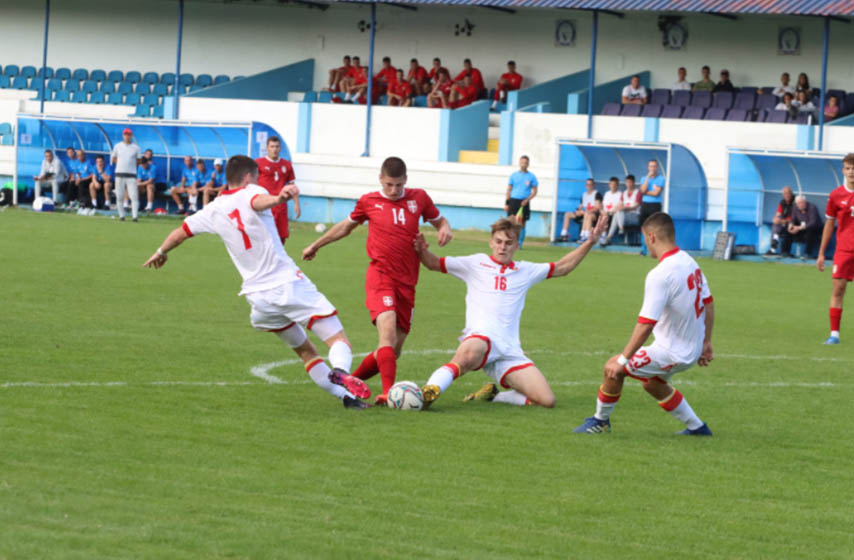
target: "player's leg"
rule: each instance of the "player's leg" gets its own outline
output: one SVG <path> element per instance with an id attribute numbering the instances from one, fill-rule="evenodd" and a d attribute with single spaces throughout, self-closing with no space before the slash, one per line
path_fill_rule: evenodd
<path id="1" fill-rule="evenodd" d="M 830 335 L 824 344 L 838 344 L 840 340 L 840 330 L 844 296 L 847 288 L 848 280 L 843 273 L 848 271 L 839 270 L 845 265 L 850 263 L 841 263 L 838 265 L 834 263 L 835 274 L 833 280 L 830 302 L 829 316 L 830 320 Z M 854 276 L 854 269 L 850 273 Z M 854 264 L 851 265 L 854 268 Z"/>
<path id="2" fill-rule="evenodd" d="M 50 181 L 52 189 L 52 193 L 54 202 L 56 204 L 58 203 L 58 199 L 59 185 L 57 180 L 54 176 Z"/>
<path id="3" fill-rule="evenodd" d="M 378 396 L 376 404 L 384 404 L 379 402 L 386 396 L 388 391 L 394 383 L 396 378 L 396 360 L 403 343 L 398 341 L 397 313 L 393 310 L 381 312 L 375 320 L 379 340 L 377 349 L 374 354 L 381 379 L 382 387 L 382 394 Z"/>
<path id="4" fill-rule="evenodd" d="M 155 192 L 155 186 L 153 181 L 147 181 L 144 187 L 146 194 L 146 202 L 145 211 L 149 212 L 153 210 L 153 204 Z M 139 188 L 142 190 L 143 186 Z"/>
<path id="5" fill-rule="evenodd" d="M 181 195 L 185 193 L 186 189 L 182 187 L 175 185 L 170 190 L 170 195 L 175 203 L 179 214 L 183 212 L 184 208 L 182 200 Z"/>
<path id="6" fill-rule="evenodd" d="M 686 430 L 678 433 L 684 435 L 713 435 L 705 423 L 698 417 L 680 391 L 671 386 L 664 378 L 655 376 L 647 379 L 643 386 L 646 392 L 656 399 L 661 408 L 686 425 Z"/>
<path id="7" fill-rule="evenodd" d="M 352 348 L 336 312 L 322 316 L 313 316 L 308 323 L 309 329 L 325 343 L 329 349 L 328 360 L 332 367 L 329 379 L 332 383 L 342 386 L 360 398 L 368 398 L 371 394 L 370 389 L 359 379 L 349 374 L 352 363 Z"/>
<path id="8" fill-rule="evenodd" d="M 585 419 L 583 424 L 574 429 L 574 433 L 601 433 L 610 431 L 610 416 L 616 406 L 621 394 L 626 374 L 626 370 L 621 368 L 615 377 L 611 377 L 606 373 L 603 377 L 603 381 L 598 391 L 597 398 L 596 410 L 593 416 Z M 606 368 L 613 367 L 617 362 L 618 356 L 613 356 L 606 364 Z"/>
<path id="9" fill-rule="evenodd" d="M 130 193 L 132 217 L 135 222 L 138 219 L 139 203 L 139 194 L 135 177 L 129 177 L 125 178 L 120 178 L 126 185 L 126 190 Z"/>
<path id="10" fill-rule="evenodd" d="M 116 177 L 116 201 L 117 211 L 121 220 L 125 217 L 125 207 L 122 203 L 122 201 L 126 195 L 126 183 L 122 177 Z"/>
<path id="11" fill-rule="evenodd" d="M 553 408 L 555 403 L 555 397 L 547 381 L 541 371 L 532 364 L 516 369 L 512 368 L 502 377 L 501 384 L 512 390 L 499 392 L 492 401 L 518 405 L 533 404 L 548 408 Z"/>
<path id="12" fill-rule="evenodd" d="M 468 337 L 460 343 L 451 361 L 443 365 L 434 371 L 422 389 L 425 408 L 429 406 L 438 398 L 440 394 L 448 389 L 453 381 L 467 372 L 478 369 L 483 366 L 488 356 L 490 347 L 489 339 L 485 337 Z"/>
<path id="13" fill-rule="evenodd" d="M 559 239 L 561 241 L 568 241 L 568 238 L 570 226 L 572 220 L 575 216 L 575 212 L 569 211 L 571 212 L 565 212 L 563 218 L 563 222 L 561 231 Z"/>
<path id="14" fill-rule="evenodd" d="M 89 193 L 91 205 L 93 209 L 97 207 L 97 191 L 101 188 L 94 180 L 89 182 Z"/>
<path id="15" fill-rule="evenodd" d="M 198 189 L 192 184 L 187 190 L 188 196 L 189 210 L 196 213 L 197 209 Z"/>

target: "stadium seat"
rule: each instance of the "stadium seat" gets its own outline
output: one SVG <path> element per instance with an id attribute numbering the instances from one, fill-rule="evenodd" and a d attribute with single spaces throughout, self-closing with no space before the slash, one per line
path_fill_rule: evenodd
<path id="1" fill-rule="evenodd" d="M 37 77 L 44 77 L 50 79 L 54 77 L 54 69 L 51 67 L 42 67 L 38 69 Z"/>
<path id="2" fill-rule="evenodd" d="M 734 95 L 730 92 L 719 92 L 714 94 L 713 95 L 713 107 L 717 108 L 728 109 L 732 108 L 733 104 Z"/>
<path id="3" fill-rule="evenodd" d="M 693 105 L 685 108 L 681 118 L 686 119 L 701 119 L 705 116 L 706 109 L 703 107 L 693 106 Z"/>
<path id="4" fill-rule="evenodd" d="M 163 118 L 164 116 L 164 106 L 161 104 L 154 106 L 152 112 L 152 116 L 156 118 Z"/>
<path id="5" fill-rule="evenodd" d="M 232 78 L 232 82 L 233 81 L 239 80 L 245 78 L 245 76 L 241 75 L 237 76 L 235 76 Z"/>
<path id="6" fill-rule="evenodd" d="M 34 78 L 37 73 L 36 67 L 27 65 L 21 68 L 20 75 L 21 75 L 27 78 Z"/>
<path id="7" fill-rule="evenodd" d="M 154 84 L 160 81 L 159 75 L 155 72 L 147 72 L 142 76 L 142 81 L 147 83 Z"/>
<path id="8" fill-rule="evenodd" d="M 765 117 L 764 122 L 769 123 L 784 123 L 788 122 L 788 115 L 787 111 L 783 111 L 771 110 L 766 113 Z"/>
<path id="9" fill-rule="evenodd" d="M 41 87 L 43 80 L 40 78 L 35 77 L 29 80 L 28 90 L 29 89 L 34 91 L 38 91 Z"/>
<path id="10" fill-rule="evenodd" d="M 650 103 L 643 106 L 643 109 L 640 116 L 644 117 L 659 118 L 661 115 L 663 109 L 663 105 Z"/>
<path id="11" fill-rule="evenodd" d="M 671 91 L 668 89 L 655 89 L 652 93 L 650 100 L 650 104 L 664 105 L 668 105 L 670 103 L 671 95 Z"/>
<path id="12" fill-rule="evenodd" d="M 810 119 L 811 115 L 807 113 L 802 113 L 798 114 L 794 122 L 798 124 L 811 124 Z M 791 119 L 790 122 L 792 122 Z"/>
<path id="13" fill-rule="evenodd" d="M 160 78 L 160 83 L 170 85 L 174 84 L 175 80 L 175 74 L 170 72 L 166 72 L 168 73 L 163 73 Z"/>
<path id="14" fill-rule="evenodd" d="M 69 79 L 71 76 L 71 72 L 69 68 L 62 67 L 57 69 L 54 74 L 54 77 L 58 79 L 65 80 Z"/>
<path id="15" fill-rule="evenodd" d="M 627 104 L 622 107 L 621 116 L 636 117 L 640 116 L 643 106 L 636 104 Z"/>
<path id="16" fill-rule="evenodd" d="M 119 70 L 112 70 L 107 74 L 107 79 L 113 82 L 119 82 L 124 80 L 124 73 Z"/>
<path id="17" fill-rule="evenodd" d="M 759 110 L 773 110 L 778 103 L 777 97 L 769 93 L 758 95 L 755 107 Z"/>
<path id="18" fill-rule="evenodd" d="M 226 83 L 230 81 L 230 80 L 229 76 L 225 75 L 217 75 L 214 79 L 214 85 L 218 85 L 222 83 Z"/>
<path id="19" fill-rule="evenodd" d="M 148 105 L 156 105 L 159 103 L 159 99 L 157 95 L 155 94 L 146 94 L 148 95 L 144 95 L 142 99 L 142 103 Z"/>
<path id="20" fill-rule="evenodd" d="M 730 110 L 727 114 L 725 120 L 729 121 L 740 122 L 745 122 L 749 120 L 750 114 L 749 110 L 735 108 Z"/>
<path id="21" fill-rule="evenodd" d="M 725 120 L 727 112 L 727 110 L 722 108 L 717 107 L 709 108 L 704 117 L 704 120 Z"/>
<path id="22" fill-rule="evenodd" d="M 158 95 L 162 95 L 163 96 L 168 95 L 168 88 L 167 84 L 160 83 L 158 84 L 154 84 L 153 88 L 151 93 Z"/>
<path id="23" fill-rule="evenodd" d="M 182 73 L 179 78 L 179 85 L 186 86 L 190 86 L 194 84 L 194 75 L 187 73 Z"/>
<path id="24" fill-rule="evenodd" d="M 317 98 L 317 92 L 313 91 L 307 91 L 304 95 L 302 102 L 309 103 L 311 103 L 316 102 Z"/>
<path id="25" fill-rule="evenodd" d="M 86 80 L 82 85 L 80 89 L 85 92 L 93 92 L 98 90 L 98 83 L 94 80 Z"/>
<path id="26" fill-rule="evenodd" d="M 11 82 L 10 77 L 5 75 L 0 75 L 0 88 L 6 88 L 10 87 Z"/>
<path id="27" fill-rule="evenodd" d="M 843 111 L 849 114 L 854 111 L 854 92 L 848 93 L 843 103 L 841 103 Z"/>
<path id="28" fill-rule="evenodd" d="M 11 84 L 12 89 L 27 89 L 29 84 L 28 80 L 25 76 L 21 75 L 16 75 Z"/>
<path id="29" fill-rule="evenodd" d="M 698 91 L 693 94 L 691 100 L 691 105 L 694 106 L 707 108 L 711 107 L 712 101 L 712 96 L 711 92 L 707 91 Z"/>
<path id="30" fill-rule="evenodd" d="M 756 94 L 751 91 L 742 91 L 736 95 L 733 108 L 747 111 L 751 111 L 754 109 L 756 101 Z"/>
<path id="31" fill-rule="evenodd" d="M 622 108 L 620 104 L 615 102 L 607 103 L 604 106 L 601 114 L 609 116 L 618 116 L 620 113 Z"/>
<path id="32" fill-rule="evenodd" d="M 101 104 L 105 103 L 105 93 L 102 91 L 97 91 L 92 93 L 88 101 L 91 104 Z"/>
<path id="33" fill-rule="evenodd" d="M 113 92 L 108 95 L 107 102 L 114 105 L 119 105 L 123 104 L 123 100 L 124 96 L 122 92 Z"/>
<path id="34" fill-rule="evenodd" d="M 842 102 L 846 99 L 846 93 L 844 90 L 834 89 L 828 89 L 826 93 L 826 98 L 832 95 L 836 96 L 839 101 Z"/>
<path id="35" fill-rule="evenodd" d="M 139 83 L 141 80 L 141 76 L 140 72 L 136 71 L 128 71 L 125 76 L 125 81 L 129 82 L 133 84 Z"/>
<path id="36" fill-rule="evenodd" d="M 89 77 L 88 70 L 81 68 L 79 68 L 74 70 L 72 74 L 72 78 L 79 80 L 87 80 Z"/>
<path id="37" fill-rule="evenodd" d="M 74 78 L 67 80 L 64 86 L 64 90 L 71 92 L 74 91 L 80 90 L 80 82 Z"/>
<path id="38" fill-rule="evenodd" d="M 207 74 L 199 74 L 196 79 L 196 85 L 203 87 L 207 87 L 213 84 L 213 80 L 211 76 Z"/>
<path id="39" fill-rule="evenodd" d="M 677 105 L 666 105 L 662 111 L 661 118 L 681 118 L 684 107 Z"/>
<path id="40" fill-rule="evenodd" d="M 107 81 L 102 82 L 100 87 L 99 89 L 101 92 L 108 93 L 115 91 L 115 82 L 114 82 L 110 80 L 105 80 Z"/>
<path id="41" fill-rule="evenodd" d="M 136 109 L 133 116 L 138 117 L 146 117 L 150 116 L 151 106 L 143 103 L 136 106 Z"/>
<path id="42" fill-rule="evenodd" d="M 70 100 L 71 102 L 82 103 L 86 103 L 88 99 L 88 93 L 79 89 L 78 91 L 72 92 Z"/>
<path id="43" fill-rule="evenodd" d="M 106 72 L 102 69 L 94 69 L 90 74 L 89 79 L 94 81 L 101 82 L 107 79 Z"/>
<path id="44" fill-rule="evenodd" d="M 204 89 L 204 87 L 200 85 L 196 84 L 195 85 L 191 85 L 188 90 L 187 93 L 191 93 Z M 381 98 L 381 103 L 379 104 L 385 105 Z"/>
<path id="45" fill-rule="evenodd" d="M 44 100 L 47 101 L 51 101 L 53 96 L 54 91 L 49 89 L 45 90 Z M 41 101 L 42 99 L 42 92 L 38 90 L 38 93 L 35 99 L 37 101 Z"/>
<path id="46" fill-rule="evenodd" d="M 674 105 L 687 106 L 691 104 L 691 92 L 686 90 L 681 90 L 674 92 L 671 103 Z"/>
<path id="47" fill-rule="evenodd" d="M 151 93 L 152 85 L 146 82 L 138 82 L 133 90 L 141 95 L 143 95 Z"/>
<path id="48" fill-rule="evenodd" d="M 130 105 L 137 105 L 139 102 L 141 97 L 140 94 L 136 93 L 130 93 L 126 95 L 125 104 Z"/>
<path id="49" fill-rule="evenodd" d="M 20 71 L 19 67 L 13 64 L 11 65 L 7 65 L 4 70 L 3 74 L 12 78 L 18 75 Z"/>
<path id="50" fill-rule="evenodd" d="M 0 123 L 0 135 L 10 134 L 12 130 L 11 123 L 7 122 L 2 122 L 4 123 Z"/>
<path id="51" fill-rule="evenodd" d="M 133 90 L 133 86 L 129 81 L 124 81 L 119 83 L 116 89 L 117 92 L 124 94 L 131 93 Z"/>
<path id="52" fill-rule="evenodd" d="M 61 80 L 57 78 L 53 78 L 48 80 L 47 84 L 47 88 L 50 90 L 58 90 L 62 89 L 62 80 Z"/>
<path id="53" fill-rule="evenodd" d="M 62 89 L 64 90 L 57 90 L 54 94 L 53 101 L 61 102 L 65 102 L 69 101 L 70 97 L 70 91 Z"/>

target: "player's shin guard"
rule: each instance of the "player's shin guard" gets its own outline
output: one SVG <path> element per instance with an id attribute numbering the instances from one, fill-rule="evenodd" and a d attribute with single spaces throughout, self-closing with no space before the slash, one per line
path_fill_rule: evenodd
<path id="1" fill-rule="evenodd" d="M 530 402 L 525 395 L 514 390 L 500 392 L 496 395 L 492 402 L 509 404 L 519 406 L 530 404 Z"/>
<path id="2" fill-rule="evenodd" d="M 455 379 L 460 376 L 460 368 L 455 363 L 451 362 L 442 366 L 433 372 L 426 385 L 435 385 L 439 387 L 441 392 L 445 392 Z"/>
<path id="3" fill-rule="evenodd" d="M 594 417 L 599 420 L 608 420 L 616 405 L 620 397 L 619 393 L 615 394 L 611 394 L 604 391 L 602 387 L 600 386 L 597 397 L 597 408 Z"/>
<path id="4" fill-rule="evenodd" d="M 339 340 L 331 345 L 329 351 L 329 361 L 333 368 L 340 369 L 349 373 L 352 366 L 352 351 L 350 346 L 345 341 Z"/>
<path id="5" fill-rule="evenodd" d="M 830 307 L 829 310 L 831 336 L 839 337 L 839 332 L 841 323 L 841 319 L 843 308 L 838 308 Z"/>
<path id="6" fill-rule="evenodd" d="M 673 393 L 665 399 L 659 402 L 659 405 L 677 419 L 685 424 L 688 428 L 693 430 L 701 427 L 703 423 L 695 413 L 683 396 L 679 391 L 674 389 Z"/>
<path id="7" fill-rule="evenodd" d="M 331 371 L 323 359 L 318 357 L 305 365 L 305 369 L 311 378 L 318 386 L 339 399 L 343 399 L 344 396 L 348 396 L 351 398 L 356 398 L 352 394 L 342 387 L 334 384 L 329 381 L 329 375 Z"/>
<path id="8" fill-rule="evenodd" d="M 375 352 L 376 360 L 380 374 L 382 383 L 382 394 L 387 394 L 389 390 L 394 383 L 396 378 L 396 358 L 394 350 L 391 346 L 385 346 L 380 348 Z"/>
<path id="9" fill-rule="evenodd" d="M 370 352 L 363 360 L 355 372 L 352 373 L 353 376 L 363 380 L 369 379 L 379 372 L 378 364 L 375 356 L 376 352 Z"/>

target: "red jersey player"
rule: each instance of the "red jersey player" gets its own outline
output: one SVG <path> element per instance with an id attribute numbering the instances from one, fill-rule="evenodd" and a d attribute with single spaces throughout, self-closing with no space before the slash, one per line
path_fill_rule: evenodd
<path id="1" fill-rule="evenodd" d="M 269 136 L 266 145 L 267 155 L 256 160 L 258 167 L 258 184 L 265 188 L 274 196 L 280 192 L 284 186 L 295 184 L 295 176 L 291 162 L 279 157 L 281 150 L 281 140 L 275 136 Z M 289 236 L 288 207 L 286 202 L 285 204 L 274 206 L 272 210 L 279 236 L 283 245 Z M 294 218 L 298 219 L 301 213 L 298 195 L 294 195 Z"/>
<path id="2" fill-rule="evenodd" d="M 522 84 L 523 78 L 520 74 L 516 73 L 516 66 L 515 62 L 511 60 L 507 64 L 508 71 L 500 76 L 494 95 L 494 100 L 492 105 L 492 109 L 496 109 L 499 102 L 504 102 L 506 97 L 506 92 L 520 89 Z"/>
<path id="3" fill-rule="evenodd" d="M 464 61 L 464 68 L 453 80 L 456 84 L 460 85 L 467 76 L 471 78 L 471 82 L 474 87 L 477 94 L 479 95 L 485 88 L 484 82 L 480 70 L 476 68 L 474 68 L 470 59 L 466 58 Z"/>
<path id="4" fill-rule="evenodd" d="M 393 106 L 398 106 L 407 107 L 411 105 L 412 87 L 403 77 L 403 70 L 398 69 L 397 72 L 395 81 L 389 85 L 388 94 L 388 105 Z"/>
<path id="5" fill-rule="evenodd" d="M 823 271 L 825 262 L 825 252 L 836 225 L 837 235 L 832 274 L 833 284 L 829 311 L 831 332 L 824 344 L 839 344 L 840 340 L 839 332 L 841 320 L 843 300 L 848 282 L 854 281 L 854 153 L 849 153 L 842 161 L 843 174 L 845 178 L 845 184 L 840 186 L 830 193 L 826 211 L 826 219 L 817 262 L 818 270 Z"/>
<path id="6" fill-rule="evenodd" d="M 396 361 L 411 327 L 419 268 L 419 258 L 415 251 L 414 242 L 419 232 L 419 222 L 422 218 L 438 230 L 438 245 L 445 246 L 452 238 L 451 227 L 424 190 L 405 187 L 407 180 L 405 163 L 400 158 L 390 157 L 383 162 L 379 178 L 381 190 L 362 195 L 348 219 L 341 221 L 305 249 L 302 256 L 304 260 L 312 260 L 320 248 L 346 237 L 359 225 L 366 221 L 370 222 L 367 250 L 370 261 L 366 276 L 366 306 L 378 331 L 379 344 L 377 350 L 366 357 L 353 375 L 364 380 L 380 372 L 383 393 L 377 397 L 376 404 L 386 403 L 388 390 L 394 383 L 396 375 Z"/>

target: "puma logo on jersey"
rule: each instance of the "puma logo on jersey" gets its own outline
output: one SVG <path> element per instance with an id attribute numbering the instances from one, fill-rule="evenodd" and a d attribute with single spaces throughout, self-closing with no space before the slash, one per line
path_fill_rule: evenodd
<path id="1" fill-rule="evenodd" d="M 384 206 L 383 204 L 379 204 L 375 203 L 374 206 L 379 209 L 381 210 L 385 207 Z"/>

